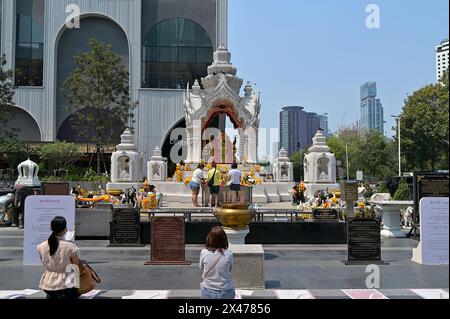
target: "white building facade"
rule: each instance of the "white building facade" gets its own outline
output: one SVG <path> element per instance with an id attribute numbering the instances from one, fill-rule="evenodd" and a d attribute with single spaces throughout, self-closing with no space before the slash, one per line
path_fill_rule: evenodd
<path id="1" fill-rule="evenodd" d="M 226 48 L 228 44 L 227 25 L 228 5 L 227 0 L 87 0 L 0 0 L 1 24 L 1 52 L 6 55 L 7 63 L 4 69 L 20 69 L 14 80 L 17 86 L 15 97 L 16 107 L 10 124 L 21 126 L 20 138 L 29 141 L 45 141 L 66 140 L 74 142 L 86 142 L 79 137 L 70 125 L 70 119 L 77 115 L 67 113 L 66 99 L 62 91 L 64 81 L 74 68 L 73 55 L 89 49 L 88 42 L 92 38 L 112 45 L 112 50 L 120 56 L 130 73 L 130 99 L 139 103 L 135 113 L 134 131 L 137 145 L 144 163 L 150 159 L 155 148 L 160 147 L 164 156 L 168 157 L 172 143 L 170 133 L 176 127 L 186 128 L 185 109 L 187 86 L 192 87 L 195 81 L 207 76 L 209 67 L 213 61 L 213 53 L 221 46 Z M 77 21 L 71 18 L 79 18 L 80 28 L 67 28 Z M 117 123 L 117 130 L 122 133 L 127 123 Z"/>
<path id="2" fill-rule="evenodd" d="M 436 81 L 439 82 L 444 74 L 444 72 L 448 69 L 449 65 L 449 40 L 443 40 L 440 45 L 436 46 Z"/>

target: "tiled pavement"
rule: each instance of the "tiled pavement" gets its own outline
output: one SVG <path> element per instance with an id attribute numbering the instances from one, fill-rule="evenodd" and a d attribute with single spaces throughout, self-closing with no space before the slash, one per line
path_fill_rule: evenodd
<path id="1" fill-rule="evenodd" d="M 388 289 L 370 290 L 366 289 L 334 290 L 320 290 L 312 289 L 310 290 L 262 290 L 258 291 L 244 290 L 238 290 L 236 299 L 341 299 L 449 299 L 449 293 L 448 289 Z M 81 299 L 199 299 L 199 291 L 191 290 L 142 290 L 138 291 L 102 290 L 95 290 L 81 297 Z M 19 291 L 0 291 L 0 299 L 45 299 L 45 293 L 37 290 L 28 289 Z"/>
<path id="2" fill-rule="evenodd" d="M 264 245 L 265 253 L 266 291 L 239 291 L 238 296 L 244 299 L 305 299 L 309 298 L 324 299 L 373 298 L 406 299 L 448 298 L 449 266 L 423 266 L 411 262 L 412 250 L 419 242 L 409 239 L 395 240 L 383 240 L 382 256 L 385 264 L 380 266 L 380 289 L 376 291 L 345 291 L 341 289 L 365 289 L 367 275 L 365 266 L 346 266 L 344 262 L 347 252 L 346 245 Z M 186 246 L 186 258 L 192 261 L 192 266 L 144 266 L 144 262 L 149 258 L 150 248 L 107 248 L 108 241 L 79 241 L 80 257 L 88 261 L 101 277 L 102 281 L 92 298 L 142 298 L 195 299 L 200 297 L 198 289 L 201 276 L 198 264 L 201 246 L 190 245 Z M 22 266 L 23 242 L 23 231 L 15 229 L 0 229 L 0 298 L 12 297 L 45 298 L 45 294 L 36 289 L 43 270 L 41 266 Z"/>

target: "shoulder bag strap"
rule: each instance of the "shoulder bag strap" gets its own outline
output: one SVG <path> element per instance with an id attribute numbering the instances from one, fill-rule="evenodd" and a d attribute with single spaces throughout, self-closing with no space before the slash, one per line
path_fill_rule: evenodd
<path id="1" fill-rule="evenodd" d="M 204 274 L 203 279 L 206 279 L 208 276 L 217 265 L 220 260 L 221 259 L 223 255 L 221 253 L 216 259 L 213 264 L 208 271 Z"/>

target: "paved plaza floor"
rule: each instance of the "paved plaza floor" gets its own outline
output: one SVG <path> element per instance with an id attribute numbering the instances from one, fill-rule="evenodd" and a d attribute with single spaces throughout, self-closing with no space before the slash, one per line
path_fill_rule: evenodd
<path id="1" fill-rule="evenodd" d="M 419 243 L 412 239 L 383 240 L 382 259 L 386 263 L 380 266 L 380 289 L 375 291 L 355 290 L 353 289 L 366 289 L 366 266 L 345 266 L 347 251 L 346 245 L 264 245 L 265 254 L 266 291 L 240 291 L 239 296 L 243 298 L 357 298 L 361 296 L 395 298 L 448 298 L 449 266 L 423 266 L 411 262 L 412 250 Z M 121 298 L 129 296 L 133 298 L 199 298 L 198 288 L 201 278 L 198 262 L 202 246 L 192 245 L 186 247 L 186 258 L 192 262 L 192 266 L 143 266 L 150 255 L 150 247 L 136 248 L 108 248 L 109 241 L 86 241 L 77 241 L 80 251 L 80 257 L 88 262 L 100 275 L 102 282 L 90 297 L 101 298 Z M 23 242 L 23 230 L 8 228 L 2 228 L 0 232 L 0 298 L 9 298 L 26 295 L 30 298 L 41 298 L 45 295 L 39 291 L 38 284 L 43 271 L 41 266 L 22 266 Z"/>

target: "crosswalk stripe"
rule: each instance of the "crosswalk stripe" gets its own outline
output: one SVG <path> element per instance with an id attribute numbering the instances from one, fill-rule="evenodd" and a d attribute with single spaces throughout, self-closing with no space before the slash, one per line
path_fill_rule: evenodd
<path id="1" fill-rule="evenodd" d="M 352 299 L 367 299 L 365 300 L 372 299 L 388 299 L 387 297 L 377 290 L 375 289 L 346 289 L 341 291 L 345 292 L 344 293 Z"/>
<path id="2" fill-rule="evenodd" d="M 411 289 L 410 291 L 423 298 L 424 299 L 449 299 L 449 293 L 445 291 L 442 289 Z"/>

